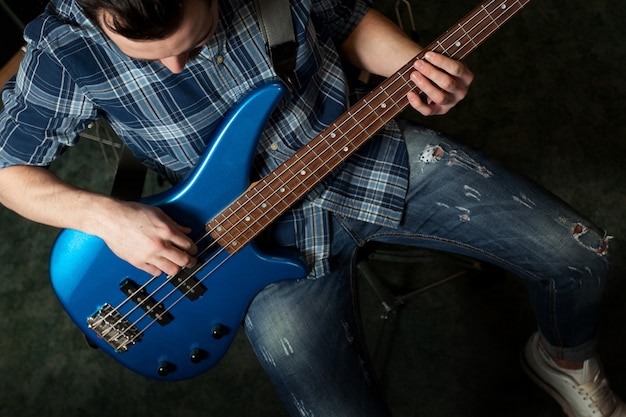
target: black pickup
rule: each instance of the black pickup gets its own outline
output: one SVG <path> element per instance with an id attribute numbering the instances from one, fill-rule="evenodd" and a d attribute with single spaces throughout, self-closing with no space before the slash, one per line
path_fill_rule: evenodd
<path id="1" fill-rule="evenodd" d="M 127 296 L 150 316 L 163 326 L 171 322 L 174 318 L 165 308 L 163 304 L 153 299 L 147 292 L 145 288 L 141 288 L 136 282 L 129 278 L 125 278 L 120 284 L 120 288 Z"/>
<path id="2" fill-rule="evenodd" d="M 193 268 L 188 269 L 184 267 L 179 273 L 169 278 L 171 283 L 189 299 L 194 301 L 201 297 L 206 292 L 206 288 L 193 274 Z"/>

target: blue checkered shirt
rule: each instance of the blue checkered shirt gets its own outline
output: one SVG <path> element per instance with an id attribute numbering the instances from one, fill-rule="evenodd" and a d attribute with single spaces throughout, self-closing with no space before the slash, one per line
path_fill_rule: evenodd
<path id="1" fill-rule="evenodd" d="M 216 34 L 181 74 L 174 74 L 157 62 L 147 62 L 129 59 L 96 27 L 89 22 L 73 0 L 53 0 L 42 15 L 26 27 L 27 50 L 16 82 L 9 82 L 1 95 L 5 106 L 0 116 L 0 167 L 22 164 L 47 166 L 68 147 L 77 144 L 80 131 L 97 118 L 105 118 L 138 159 L 175 182 L 185 177 L 200 159 L 216 126 L 228 110 L 250 90 L 276 76 L 267 55 L 251 0 L 220 0 L 220 18 Z M 271 117 L 269 127 L 262 133 L 254 164 L 259 176 L 267 174 L 326 127 L 347 109 L 349 98 L 347 83 L 335 45 L 343 42 L 368 9 L 362 0 L 292 0 L 291 4 L 298 47 L 294 91 L 288 102 L 281 104 Z M 390 124 L 310 193 L 308 197 L 294 208 L 291 216 L 297 236 L 297 244 L 311 267 L 313 277 L 326 272 L 329 250 L 329 212 L 393 227 L 401 218 L 407 185 L 406 150 L 395 124 Z"/>

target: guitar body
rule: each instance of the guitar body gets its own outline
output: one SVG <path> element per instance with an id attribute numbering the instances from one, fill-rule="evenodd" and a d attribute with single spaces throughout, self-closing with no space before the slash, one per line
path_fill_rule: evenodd
<path id="1" fill-rule="evenodd" d="M 263 252 L 252 242 L 232 255 L 219 247 L 199 256 L 199 264 L 205 265 L 190 278 L 183 277 L 176 281 L 164 276 L 152 277 L 115 256 L 101 239 L 73 230 L 62 230 L 53 246 L 50 267 L 52 286 L 65 310 L 91 342 L 128 368 L 147 377 L 163 380 L 177 380 L 191 378 L 211 368 L 223 357 L 231 343 L 254 296 L 267 285 L 280 280 L 304 278 L 307 270 L 299 255 L 291 252 Z M 200 163 L 189 178 L 165 192 L 143 200 L 147 204 L 159 207 L 178 222 L 191 227 L 194 241 L 205 235 L 205 224 L 248 188 L 250 168 L 259 136 L 276 104 L 285 92 L 281 83 L 271 83 L 253 91 L 229 113 L 215 135 Z"/>

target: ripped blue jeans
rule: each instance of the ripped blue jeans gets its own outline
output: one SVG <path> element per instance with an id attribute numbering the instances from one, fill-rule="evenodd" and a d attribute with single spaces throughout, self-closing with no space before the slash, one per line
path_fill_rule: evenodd
<path id="1" fill-rule="evenodd" d="M 270 285 L 253 300 L 246 318 L 244 329 L 261 363 L 290 414 L 294 416 L 388 416 L 387 408 L 375 389 L 359 340 L 359 322 L 351 295 L 351 275 L 355 251 L 370 240 L 416 246 L 467 255 L 500 266 L 527 280 L 531 305 L 544 342 L 553 356 L 576 361 L 584 360 L 594 354 L 596 325 L 599 304 L 608 273 L 608 239 L 604 233 L 557 198 L 526 179 L 515 174 L 449 138 L 411 124 L 403 127 L 411 164 L 410 185 L 403 222 L 397 230 L 349 219 L 333 217 L 331 272 L 321 279 L 280 282 Z"/>

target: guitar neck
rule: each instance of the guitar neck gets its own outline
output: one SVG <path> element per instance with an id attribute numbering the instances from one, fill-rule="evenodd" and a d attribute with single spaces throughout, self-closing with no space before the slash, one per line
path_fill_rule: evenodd
<path id="1" fill-rule="evenodd" d="M 301 149 L 275 170 L 252 186 L 206 225 L 206 229 L 221 246 L 233 254 L 253 239 L 275 220 L 309 192 L 386 124 L 408 106 L 407 93 L 417 89 L 409 78 L 415 59 L 423 59 L 425 52 L 430 50 L 461 60 L 467 56 L 531 0 L 486 0 L 467 15 L 458 23 L 429 45 L 416 57 L 379 85 Z"/>

